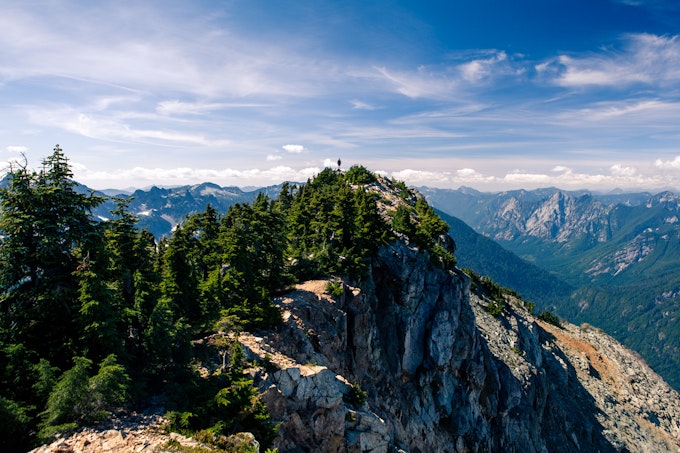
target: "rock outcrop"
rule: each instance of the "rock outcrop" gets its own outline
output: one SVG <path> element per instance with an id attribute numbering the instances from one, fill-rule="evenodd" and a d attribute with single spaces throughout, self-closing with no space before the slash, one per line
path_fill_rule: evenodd
<path id="1" fill-rule="evenodd" d="M 263 365 L 250 370 L 274 419 L 282 424 L 276 446 L 282 451 L 370 452 L 491 451 L 554 452 L 567 451 L 680 451 L 680 397 L 633 353 L 597 329 L 587 326 L 558 328 L 536 320 L 520 303 L 508 302 L 501 316 L 493 317 L 486 310 L 487 302 L 469 292 L 469 279 L 459 270 L 447 272 L 435 268 L 426 255 L 401 239 L 381 249 L 360 289 L 345 285 L 344 295 L 336 299 L 324 292 L 327 281 L 306 282 L 277 300 L 284 314 L 284 326 L 275 332 L 240 335 L 240 340 L 252 359 Z"/>
<path id="2" fill-rule="evenodd" d="M 144 414 L 131 413 L 120 413 L 110 418 L 100 425 L 84 428 L 33 450 L 29 453 L 168 453 L 181 451 L 202 453 L 221 452 L 221 449 L 174 432 L 169 432 L 166 428 L 168 421 L 158 414 L 159 408 Z M 233 445 L 233 451 L 259 451 L 259 444 L 251 433 L 238 433 L 229 437 L 224 443 Z"/>

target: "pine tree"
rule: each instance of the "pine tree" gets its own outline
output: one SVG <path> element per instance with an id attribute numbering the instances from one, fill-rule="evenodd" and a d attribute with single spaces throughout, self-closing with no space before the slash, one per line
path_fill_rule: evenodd
<path id="1" fill-rule="evenodd" d="M 42 169 L 37 172 L 28 170 L 26 164 L 10 167 L 8 186 L 0 191 L 0 230 L 4 238 L 0 243 L 0 260 L 3 265 L 0 269 L 0 322 L 12 341 L 23 343 L 45 357 L 54 357 L 60 365 L 67 363 L 71 356 L 75 331 L 73 313 L 78 311 L 78 283 L 74 272 L 78 263 L 75 250 L 97 232 L 95 222 L 91 216 L 91 210 L 103 201 L 100 197 L 80 193 L 76 190 L 67 158 L 57 144 L 52 155 L 44 160 Z"/>

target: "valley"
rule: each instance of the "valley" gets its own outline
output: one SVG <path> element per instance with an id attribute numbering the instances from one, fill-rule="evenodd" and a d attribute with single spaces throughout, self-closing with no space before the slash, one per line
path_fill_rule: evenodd
<path id="1" fill-rule="evenodd" d="M 556 189 L 522 190 L 492 194 L 479 192 L 466 188 L 447 190 L 421 188 L 422 192 L 435 207 L 446 214 L 459 218 L 478 233 L 498 244 L 502 249 L 489 249 L 488 255 L 500 258 L 491 261 L 485 253 L 467 252 L 465 241 L 457 241 L 461 265 L 475 268 L 536 302 L 539 307 L 546 304 L 559 315 L 575 323 L 589 323 L 602 328 L 642 355 L 657 372 L 676 388 L 680 387 L 679 359 L 680 341 L 680 227 L 678 220 L 680 209 L 680 197 L 666 191 L 655 195 L 649 193 L 600 195 L 586 191 L 568 192 Z M 451 235 L 456 239 L 463 231 L 463 227 L 449 217 L 443 216 L 452 226 Z M 518 262 L 508 256 L 507 251 L 522 259 Z M 511 276 L 504 270 L 507 266 L 515 271 Z M 466 253 L 470 254 L 470 264 L 465 264 Z M 485 259 L 490 262 L 482 268 L 480 261 Z"/>

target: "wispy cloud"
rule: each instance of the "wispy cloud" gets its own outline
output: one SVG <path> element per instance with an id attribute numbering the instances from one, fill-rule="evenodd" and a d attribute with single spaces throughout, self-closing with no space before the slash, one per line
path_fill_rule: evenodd
<path id="1" fill-rule="evenodd" d="M 650 128 L 656 129 L 670 123 L 674 124 L 674 119 L 680 115 L 680 101 L 656 99 L 625 99 L 620 100 L 596 102 L 580 108 L 560 112 L 555 116 L 556 120 L 573 126 L 584 127 L 601 127 L 607 124 L 613 126 L 639 129 Z"/>
<path id="2" fill-rule="evenodd" d="M 289 19 L 242 2 L 140 2 L 132 4 L 68 0 L 56 2 L 16 2 L 3 5 L 0 17 L 0 124 L 0 147 L 10 154 L 25 150 L 50 149 L 55 136 L 83 167 L 79 172 L 93 182 L 105 177 L 129 186 L 136 179 L 164 178 L 174 181 L 188 181 L 192 178 L 270 184 L 286 179 L 303 179 L 311 171 L 340 156 L 344 162 L 366 164 L 419 184 L 476 185 L 492 188 L 534 184 L 577 186 L 680 186 L 677 164 L 680 109 L 680 37 L 673 34 L 619 34 L 619 41 L 600 43 L 589 51 L 549 50 L 537 57 L 516 46 L 505 49 L 489 47 L 459 48 L 459 39 L 445 41 L 445 30 L 431 30 L 421 17 L 405 14 L 420 33 L 416 40 L 381 23 L 369 30 L 375 18 L 326 4 L 334 19 L 319 16 L 315 8 L 299 7 Z M 374 39 L 370 53 L 356 46 L 366 35 Z M 647 1 L 621 0 L 648 9 L 661 10 Z M 348 36 L 343 25 L 352 22 L 350 29 L 362 36 Z M 227 158 L 232 169 L 207 170 L 224 167 Z M 117 165 L 133 167 L 113 171 Z"/>
<path id="3" fill-rule="evenodd" d="M 378 108 L 377 107 L 371 104 L 355 99 L 351 100 L 350 101 L 351 106 L 352 105 L 354 109 L 361 110 L 375 110 Z"/>
<path id="4" fill-rule="evenodd" d="M 106 140 L 139 143 L 186 144 L 193 144 L 213 147 L 226 146 L 231 142 L 224 138 L 211 138 L 201 134 L 184 132 L 168 129 L 151 129 L 137 127 L 125 121 L 124 117 L 101 115 L 94 113 L 85 113 L 66 106 L 61 108 L 47 109 L 30 109 L 28 113 L 30 120 L 36 124 L 55 127 L 90 138 Z"/>
<path id="5" fill-rule="evenodd" d="M 677 36 L 659 36 L 641 33 L 625 35 L 621 50 L 608 50 L 584 56 L 562 55 L 553 60 L 536 65 L 537 71 L 551 78 L 555 84 L 565 87 L 573 87 L 606 86 L 621 89 L 632 84 L 638 84 L 665 86 L 680 81 L 680 41 Z"/>
<path id="6" fill-rule="evenodd" d="M 485 51 L 485 58 L 473 58 L 450 65 L 438 66 L 421 65 L 413 69 L 401 69 L 382 66 L 376 68 L 380 76 L 393 87 L 396 92 L 413 99 L 422 98 L 430 99 L 451 100 L 466 94 L 464 90 L 474 87 L 481 87 L 485 84 L 497 78 L 511 75 L 515 76 L 524 73 L 523 62 L 512 63 L 504 51 Z"/>
<path id="7" fill-rule="evenodd" d="M 265 108 L 269 104 L 261 103 L 238 103 L 216 102 L 207 102 L 205 103 L 181 101 L 177 99 L 159 102 L 155 110 L 162 115 L 202 115 L 209 114 L 216 111 L 230 109 L 238 109 L 249 108 L 247 109 Z"/>
<path id="8" fill-rule="evenodd" d="M 102 4 L 95 7 L 65 3 L 46 5 L 41 14 L 18 6 L 4 8 L 0 21 L 0 46 L 4 49 L 0 58 L 0 79 L 11 80 L 28 77 L 55 76 L 75 79 L 92 83 L 122 86 L 137 90 L 155 91 L 162 90 L 190 93 L 201 96 L 298 96 L 318 92 L 312 81 L 323 65 L 288 51 L 285 45 L 247 40 L 205 17 L 183 21 L 181 28 L 174 25 L 179 19 L 170 12 L 139 5 Z"/>
<path id="9" fill-rule="evenodd" d="M 482 59 L 478 59 L 465 63 L 460 66 L 460 71 L 464 79 L 471 82 L 477 82 L 493 75 L 496 75 L 500 72 L 505 72 L 501 69 L 499 69 L 500 64 L 507 61 L 507 54 L 503 51 L 496 52 L 488 58 Z"/>

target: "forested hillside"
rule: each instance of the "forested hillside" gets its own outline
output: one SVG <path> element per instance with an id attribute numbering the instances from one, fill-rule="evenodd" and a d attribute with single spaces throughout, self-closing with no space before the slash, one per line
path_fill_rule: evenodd
<path id="1" fill-rule="evenodd" d="M 52 438 L 55 433 L 96 422 L 116 410 L 161 400 L 175 429 L 196 433 L 219 443 L 222 436 L 238 431 L 252 431 L 265 449 L 276 435 L 268 414 L 243 370 L 246 361 L 234 338 L 241 330 L 276 326 L 281 320 L 279 309 L 271 302 L 273 294 L 284 292 L 297 280 L 337 274 L 360 282 L 375 251 L 397 235 L 407 236 L 440 267 L 451 268 L 455 265 L 451 244 L 441 242 L 448 228 L 430 206 L 403 186 L 384 179 L 383 183 L 399 189 L 405 202 L 389 209 L 391 202 L 364 188 L 377 177 L 360 166 L 343 172 L 326 169 L 304 185 L 285 185 L 276 200 L 260 194 L 252 204 L 236 204 L 223 213 L 210 206 L 179 224 L 170 237 L 157 243 L 150 231 L 136 228 L 137 218 L 128 211 L 129 199 L 117 198 L 113 218 L 101 222 L 91 214 L 105 199 L 76 190 L 67 157 L 58 145 L 38 170 L 31 170 L 26 162 L 11 164 L 7 185 L 0 192 L 0 450 L 21 451 Z M 379 214 L 378 203 L 388 207 L 388 216 Z"/>

